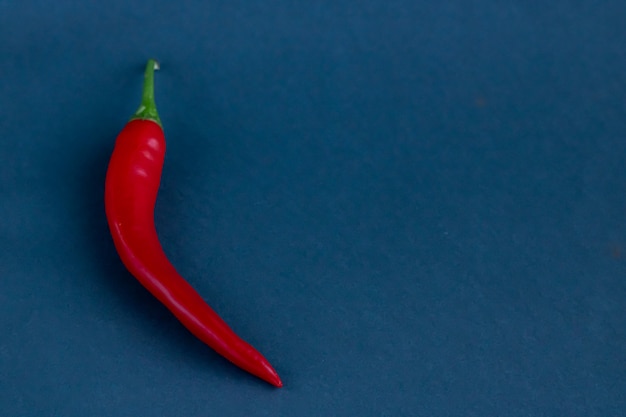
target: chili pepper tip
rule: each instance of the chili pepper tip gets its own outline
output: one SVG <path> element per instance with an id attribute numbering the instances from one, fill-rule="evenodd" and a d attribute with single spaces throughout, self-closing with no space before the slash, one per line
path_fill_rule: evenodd
<path id="1" fill-rule="evenodd" d="M 276 371 L 266 359 L 261 356 L 257 353 L 258 357 L 254 364 L 249 364 L 253 366 L 245 366 L 237 365 L 270 384 L 278 388 L 283 386 L 281 379 Z"/>
<path id="2" fill-rule="evenodd" d="M 275 387 L 279 388 L 283 387 L 283 385 L 282 381 L 278 375 L 276 374 L 271 378 L 269 378 L 265 380 Z"/>

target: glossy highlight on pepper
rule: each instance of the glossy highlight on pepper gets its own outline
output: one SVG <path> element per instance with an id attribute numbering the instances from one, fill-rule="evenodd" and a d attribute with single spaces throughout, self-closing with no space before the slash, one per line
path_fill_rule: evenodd
<path id="1" fill-rule="evenodd" d="M 154 70 L 159 68 L 157 61 L 149 60 L 146 68 L 142 100 L 138 110 L 117 137 L 106 175 L 105 190 L 105 207 L 107 219 L 116 249 L 124 265 L 145 288 L 171 311 L 178 320 L 193 334 L 221 355 L 239 367 L 277 387 L 282 387 L 282 382 L 277 373 L 265 358 L 231 329 L 176 270 L 167 257 L 159 241 L 154 222 L 154 208 L 159 188 L 166 147 L 164 135 L 154 100 Z"/>

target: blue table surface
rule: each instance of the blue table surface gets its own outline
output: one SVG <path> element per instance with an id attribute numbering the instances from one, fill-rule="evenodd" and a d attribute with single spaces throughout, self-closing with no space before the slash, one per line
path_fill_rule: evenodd
<path id="1" fill-rule="evenodd" d="M 625 416 L 626 410 L 626 5 L 625 1 L 452 1 L 390 0 L 293 2 L 289 1 L 86 1 L 0 0 L 0 416 L 480 416 Z M 277 390 L 231 365 L 195 338 L 125 270 L 114 250 L 103 209 L 104 176 L 116 136 L 139 104 L 143 67 L 150 56 L 163 64 L 156 76 L 156 96 L 169 145 L 155 215 L 159 236 L 173 264 L 232 327 L 266 356 L 282 376 L 285 387 Z"/>

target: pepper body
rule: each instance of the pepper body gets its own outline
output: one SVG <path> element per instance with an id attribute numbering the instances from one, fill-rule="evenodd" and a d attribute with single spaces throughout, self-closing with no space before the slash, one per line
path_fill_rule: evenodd
<path id="1" fill-rule="evenodd" d="M 117 138 L 107 171 L 105 186 L 105 203 L 106 215 L 115 246 L 125 266 L 147 290 L 169 309 L 190 332 L 232 363 L 277 387 L 283 386 L 279 376 L 266 359 L 250 345 L 239 337 L 234 332 L 216 313 L 178 272 L 168 259 L 159 241 L 154 221 L 154 209 L 159 188 L 166 147 L 164 133 L 157 118 L 131 120 L 124 128 Z"/>

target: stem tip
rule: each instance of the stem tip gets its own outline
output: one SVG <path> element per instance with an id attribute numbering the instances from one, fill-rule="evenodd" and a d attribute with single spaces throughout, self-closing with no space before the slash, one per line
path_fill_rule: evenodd
<path id="1" fill-rule="evenodd" d="M 154 71 L 160 68 L 159 62 L 153 59 L 149 59 L 146 66 L 144 77 L 143 91 L 141 104 L 131 120 L 150 120 L 156 122 L 160 127 L 161 125 L 160 118 L 159 118 L 154 98 Z"/>

